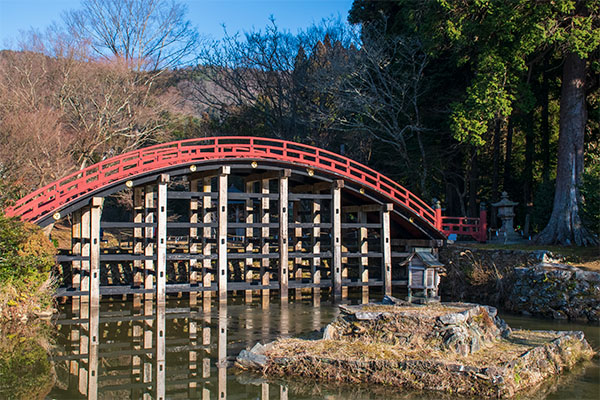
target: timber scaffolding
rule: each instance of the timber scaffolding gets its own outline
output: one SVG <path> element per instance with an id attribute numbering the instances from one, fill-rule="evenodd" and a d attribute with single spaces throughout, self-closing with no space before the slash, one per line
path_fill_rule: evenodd
<path id="1" fill-rule="evenodd" d="M 235 291 L 249 301 L 255 296 L 268 297 L 274 289 L 284 300 L 292 290 L 297 298 L 307 291 L 316 296 L 329 287 L 335 299 L 347 297 L 349 288 L 358 287 L 363 299 L 368 298 L 370 287 L 381 287 L 383 294 L 391 294 L 393 286 L 408 286 L 409 270 L 405 262 L 416 249 L 429 248 L 435 254 L 443 242 L 410 228 L 412 221 L 395 212 L 393 204 L 380 201 L 365 204 L 364 192 L 345 191 L 344 180 L 317 178 L 312 170 L 301 174 L 287 168 L 263 166 L 253 162 L 200 170 L 193 166 L 174 176 L 162 173 L 140 184 L 126 183 L 133 205 L 129 221 L 111 221 L 103 217 L 111 203 L 101 196 L 91 197 L 88 203 L 57 223 L 71 228 L 71 249 L 64 249 L 57 257 L 63 282 L 56 296 L 74 298 L 74 304 L 89 299 L 92 306 L 97 305 L 101 296 L 133 295 L 137 301 L 154 299 L 161 305 L 169 294 L 188 292 L 209 300 L 214 292 L 220 301 L 226 301 L 228 292 Z"/>

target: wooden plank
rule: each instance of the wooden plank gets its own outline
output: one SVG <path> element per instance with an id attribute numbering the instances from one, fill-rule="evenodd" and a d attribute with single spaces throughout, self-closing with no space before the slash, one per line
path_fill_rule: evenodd
<path id="1" fill-rule="evenodd" d="M 291 169 L 282 169 L 284 170 L 271 171 L 262 173 L 258 173 L 249 175 L 244 178 L 244 184 L 248 183 L 266 180 L 274 179 L 278 179 L 282 174 L 287 177 L 291 176 Z"/>
<path id="2" fill-rule="evenodd" d="M 74 212 L 72 216 L 71 237 L 71 254 L 76 257 L 80 257 L 82 248 L 81 231 L 81 210 L 79 210 Z M 71 273 L 72 277 L 71 286 L 74 290 L 79 290 L 81 286 L 81 260 L 74 258 L 71 264 Z M 72 303 L 72 311 L 74 315 L 79 315 L 79 298 L 73 298 Z"/>
<path id="3" fill-rule="evenodd" d="M 360 253 L 364 254 L 368 253 L 368 229 L 365 225 L 358 229 L 358 248 Z M 367 256 L 365 257 L 361 256 L 359 262 L 359 278 L 362 283 L 365 283 L 369 281 L 369 272 L 368 268 L 369 262 L 369 257 Z M 367 213 L 363 210 L 358 210 L 358 218 L 359 224 L 366 224 L 367 220 Z M 368 286 L 364 286 L 361 292 L 361 297 L 364 303 L 365 297 L 368 303 L 369 290 Z"/>
<path id="4" fill-rule="evenodd" d="M 283 170 L 279 180 L 279 261 L 279 281 L 280 299 L 288 299 L 288 270 L 289 266 L 288 257 L 289 246 L 288 239 L 288 222 L 289 207 L 288 200 L 288 177 L 290 174 L 290 170 Z"/>
<path id="5" fill-rule="evenodd" d="M 260 279 L 262 285 L 269 285 L 270 277 L 268 270 L 270 263 L 268 258 L 264 258 L 261 260 Z M 264 255 L 268 255 L 270 251 L 269 246 L 269 240 L 270 232 L 268 227 L 263 227 L 261 230 L 261 253 Z M 269 206 L 269 198 L 263 197 L 261 200 L 261 223 L 268 224 L 270 219 Z M 269 179 L 261 179 L 261 193 L 265 194 L 269 194 Z M 268 297 L 270 293 L 268 289 L 262 291 L 262 297 Z"/>
<path id="6" fill-rule="evenodd" d="M 290 193 L 289 196 L 289 200 L 292 201 L 296 201 L 306 199 L 308 200 L 313 199 L 331 199 L 331 194 L 323 194 L 301 193 Z"/>
<path id="7" fill-rule="evenodd" d="M 296 254 L 301 253 L 303 244 L 302 239 L 302 227 L 298 225 L 300 225 L 300 210 L 301 202 L 296 200 L 293 204 L 293 219 L 294 223 L 289 225 L 294 228 L 294 240 L 293 249 Z M 303 273 L 303 267 L 302 263 L 303 259 L 300 257 L 294 257 L 293 262 L 293 274 L 294 280 L 299 281 L 302 279 Z M 297 289 L 295 292 L 295 298 L 298 299 L 301 297 L 301 290 Z"/>
<path id="8" fill-rule="evenodd" d="M 325 191 L 329 192 L 331 188 L 331 183 L 327 182 L 319 182 L 317 183 L 308 185 L 300 185 L 292 187 L 291 190 L 293 194 L 297 194 L 308 193 L 313 192 L 311 193 L 319 195 L 319 192 Z M 330 194 L 325 196 L 331 197 Z M 315 197 L 318 198 L 320 197 Z"/>
<path id="9" fill-rule="evenodd" d="M 100 295 L 100 238 L 100 221 L 102 212 L 103 198 L 98 197 L 94 197 L 91 202 L 90 225 L 90 240 L 91 244 L 90 249 L 90 278 L 89 282 L 90 286 L 90 307 L 99 307 Z"/>
<path id="10" fill-rule="evenodd" d="M 381 220 L 382 224 L 381 237 L 381 244 L 383 256 L 382 261 L 382 275 L 384 284 L 383 289 L 385 295 L 392 295 L 392 270 L 391 272 L 392 261 L 390 223 L 390 212 L 393 206 L 392 204 L 388 204 L 381 212 Z"/>
<path id="11" fill-rule="evenodd" d="M 312 201 L 311 212 L 313 225 L 312 232 L 312 255 L 315 256 L 311 258 L 311 276 L 313 284 L 319 285 L 321 281 L 321 270 L 320 272 L 321 260 L 320 256 L 321 251 L 320 247 L 321 241 L 321 200 L 317 199 Z M 320 296 L 320 289 L 318 286 L 313 289 L 313 296 L 316 298 Z"/>
<path id="12" fill-rule="evenodd" d="M 341 286 L 342 273 L 341 275 L 342 261 L 341 252 L 342 247 L 341 232 L 341 189 L 343 186 L 343 181 L 334 181 L 331 189 L 333 197 L 331 210 L 332 214 L 331 219 L 333 227 L 332 228 L 332 260 L 331 271 L 333 283 L 333 292 L 334 298 L 340 298 L 342 293 Z"/>
<path id="13" fill-rule="evenodd" d="M 190 255 L 196 255 L 199 249 L 198 242 L 198 228 L 193 226 L 189 230 L 189 237 L 188 250 Z M 194 224 L 199 223 L 199 197 L 192 197 L 190 200 L 189 223 Z M 190 259 L 189 264 L 189 283 L 194 284 L 198 283 L 197 259 Z M 189 183 L 190 192 L 197 192 L 198 188 L 198 179 L 192 179 Z"/>
<path id="14" fill-rule="evenodd" d="M 133 190 L 133 222 L 136 224 L 140 224 L 144 222 L 144 195 L 142 187 L 135 187 Z M 134 255 L 142 255 L 144 252 L 144 244 L 143 239 L 144 229 L 140 226 L 133 227 L 133 251 Z M 140 287 L 143 282 L 143 275 L 142 260 L 133 260 L 133 281 L 132 283 L 134 287 Z M 134 296 L 134 307 L 138 308 L 141 304 L 141 298 L 138 296 Z"/>
<path id="15" fill-rule="evenodd" d="M 383 205 L 379 204 L 370 204 L 366 205 L 360 205 L 346 206 L 341 209 L 345 213 L 357 213 L 361 211 L 364 212 L 379 212 L 383 209 Z"/>
<path id="16" fill-rule="evenodd" d="M 228 212 L 227 197 L 229 167 L 222 167 L 222 172 L 218 177 L 218 190 L 219 194 L 218 199 L 218 214 L 217 218 L 218 222 L 218 242 L 217 246 L 218 262 L 218 294 L 220 302 L 226 302 L 227 300 L 228 263 L 227 256 L 227 222 Z"/>
<path id="17" fill-rule="evenodd" d="M 156 281 L 157 303 L 160 305 L 166 303 L 166 273 L 167 261 L 166 257 L 167 245 L 167 184 L 169 180 L 169 176 L 167 174 L 163 174 L 158 178 L 157 215 L 157 247 L 156 270 Z"/>
<path id="18" fill-rule="evenodd" d="M 147 185 L 145 188 L 144 202 L 145 214 L 145 222 L 152 225 L 155 221 L 155 189 L 153 185 Z M 155 244 L 154 239 L 154 228 L 150 226 L 144 229 L 144 255 L 148 257 L 153 257 Z M 144 289 L 154 289 L 154 283 L 153 279 L 154 269 L 154 262 L 152 258 L 144 260 Z M 145 293 L 145 301 L 151 301 L 153 298 L 153 293 Z"/>
<path id="19" fill-rule="evenodd" d="M 202 209 L 203 221 L 205 225 L 202 231 L 203 234 L 202 239 L 202 254 L 206 257 L 211 256 L 212 250 L 212 244 L 210 239 L 212 239 L 212 228 L 206 225 L 211 223 L 213 219 L 213 212 L 209 211 L 212 207 L 212 197 L 206 195 L 202 197 Z M 212 276 L 211 272 L 212 262 L 210 258 L 204 258 L 202 262 L 202 281 L 203 287 L 207 288 L 211 287 L 212 281 Z M 210 192 L 212 188 L 211 179 L 209 176 L 202 179 L 203 185 L 203 192 Z M 203 295 L 204 301 L 210 303 L 210 292 L 206 291 Z"/>
<path id="20" fill-rule="evenodd" d="M 245 253 L 253 253 L 254 249 L 252 240 L 247 240 L 253 236 L 253 230 L 252 225 L 254 222 L 254 202 L 252 197 L 248 197 L 245 202 L 245 224 L 246 222 L 245 235 L 246 242 L 245 249 Z M 253 265 L 253 257 L 249 257 L 245 259 L 245 269 L 244 273 L 246 282 L 251 283 L 253 279 L 253 273 L 252 269 Z M 245 188 L 246 194 L 255 194 L 257 193 L 252 193 L 254 184 L 250 182 L 245 184 Z M 252 291 L 248 289 L 245 293 L 245 300 L 248 304 L 252 302 Z"/>
<path id="21" fill-rule="evenodd" d="M 91 249 L 90 230 L 91 207 L 87 206 L 81 210 L 81 254 L 82 258 L 81 267 L 81 279 L 80 290 L 89 292 L 90 288 L 90 253 Z M 89 296 L 84 296 L 79 301 L 83 303 L 89 303 Z M 87 348 L 86 353 L 87 355 Z"/>

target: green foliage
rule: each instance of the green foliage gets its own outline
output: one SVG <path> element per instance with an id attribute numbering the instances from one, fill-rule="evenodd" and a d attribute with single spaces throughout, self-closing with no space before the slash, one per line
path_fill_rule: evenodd
<path id="1" fill-rule="evenodd" d="M 54 257 L 56 250 L 52 243 L 37 226 L 4 216 L 0 213 L 0 284 L 5 285 L 9 284 L 19 289 L 36 289 L 48 279 L 49 273 L 55 262 Z"/>
<path id="2" fill-rule="evenodd" d="M 582 216 L 583 222 L 587 229 L 600 236 L 600 160 L 598 160 L 587 167 L 583 174 L 582 182 L 580 186 L 580 190 L 583 198 L 582 211 Z"/>
<path id="3" fill-rule="evenodd" d="M 523 0 L 507 2 L 451 0 L 438 0 L 439 4 L 446 9 L 445 20 L 441 22 L 446 38 L 450 41 L 458 63 L 470 66 L 475 74 L 462 100 L 454 104 L 451 126 L 457 140 L 480 146 L 485 146 L 488 129 L 493 120 L 510 116 L 518 99 L 527 97 L 527 86 L 519 84 L 522 77 L 530 73 L 539 55 L 550 50 L 563 54 L 575 52 L 585 59 L 600 46 L 600 26 L 598 12 L 600 1 L 594 0 L 582 1 L 562 0 L 542 2 Z"/>
<path id="4" fill-rule="evenodd" d="M 46 351 L 40 344 L 40 338 L 34 337 L 25 337 L 14 333 L 0 337 L 0 398 L 9 399 L 40 399 L 44 397 L 52 386 L 52 367 Z"/>

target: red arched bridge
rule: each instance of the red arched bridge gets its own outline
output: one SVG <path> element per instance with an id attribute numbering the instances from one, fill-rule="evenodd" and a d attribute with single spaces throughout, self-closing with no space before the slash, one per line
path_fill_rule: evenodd
<path id="1" fill-rule="evenodd" d="M 351 287 L 381 286 L 389 294 L 393 283 L 405 283 L 412 278 L 392 272 L 392 266 L 409 263 L 416 248 L 436 249 L 448 233 L 467 233 L 479 239 L 483 231 L 476 222 L 459 219 L 456 224 L 445 223 L 439 208 L 435 209 L 397 183 L 366 166 L 335 153 L 311 146 L 282 140 L 253 137 L 210 137 L 161 144 L 133 151 L 95 164 L 44 187 L 19 200 L 6 213 L 43 226 L 55 224 L 55 229 L 70 229 L 72 240 L 58 257 L 62 269 L 64 296 L 136 293 L 150 295 L 155 292 L 159 300 L 168 292 L 184 291 L 226 294 L 228 290 L 244 290 L 251 299 L 253 292 L 267 293 L 271 289 L 279 289 L 284 297 L 289 289 L 332 287 L 337 295 Z M 131 200 L 127 212 L 115 210 L 114 201 L 104 201 L 119 194 Z M 419 285 L 426 287 L 424 274 Z"/>

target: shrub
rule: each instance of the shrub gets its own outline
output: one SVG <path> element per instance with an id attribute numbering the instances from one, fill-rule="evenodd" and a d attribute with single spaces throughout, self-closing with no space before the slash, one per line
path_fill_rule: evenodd
<path id="1" fill-rule="evenodd" d="M 16 288 L 34 290 L 41 286 L 48 278 L 51 269 L 55 263 L 56 250 L 53 244 L 44 234 L 40 228 L 30 223 L 23 222 L 0 214 L 0 284 L 16 286 Z"/>

